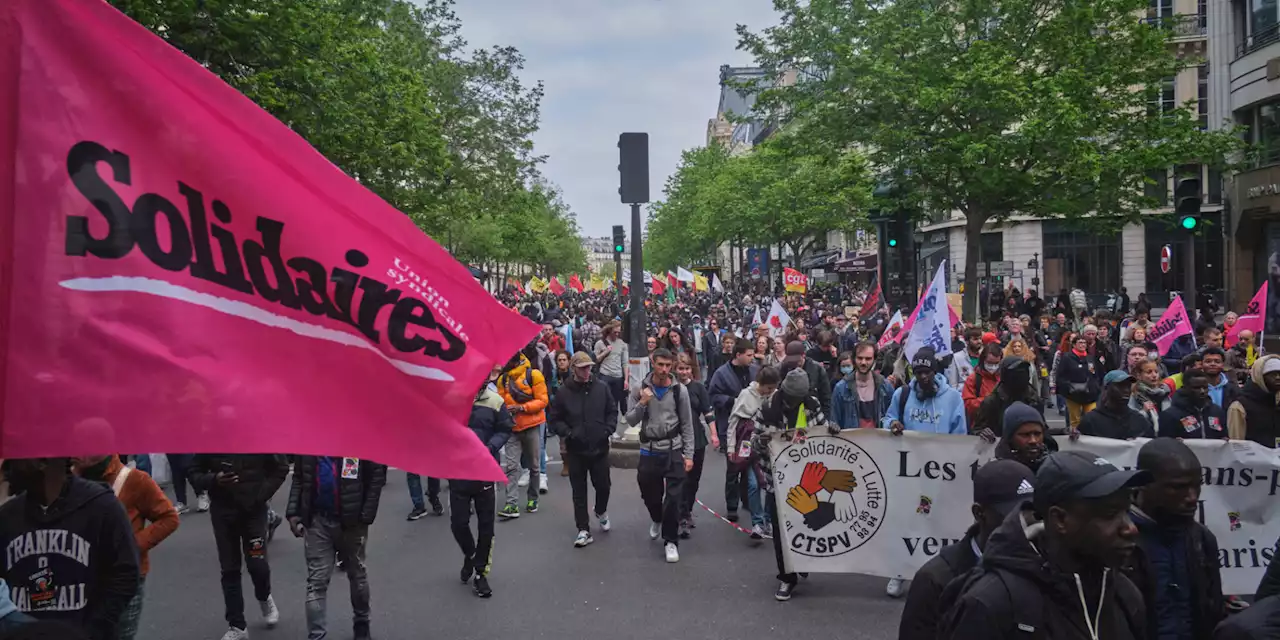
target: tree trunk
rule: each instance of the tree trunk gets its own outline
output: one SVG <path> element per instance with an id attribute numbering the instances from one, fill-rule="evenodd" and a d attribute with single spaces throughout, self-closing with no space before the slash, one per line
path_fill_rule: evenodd
<path id="1" fill-rule="evenodd" d="M 962 312 L 964 319 L 974 322 L 980 322 L 980 313 L 979 298 L 980 290 L 977 269 L 982 230 L 988 216 L 984 213 L 972 211 L 968 215 L 966 222 L 966 256 L 964 268 L 964 281 L 963 308 Z"/>

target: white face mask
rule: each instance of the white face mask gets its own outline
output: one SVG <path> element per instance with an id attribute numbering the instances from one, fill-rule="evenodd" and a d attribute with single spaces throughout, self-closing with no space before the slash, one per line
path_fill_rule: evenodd
<path id="1" fill-rule="evenodd" d="M 992 373 L 996 373 L 999 368 L 999 364 L 984 364 L 984 369 L 988 372 Z"/>

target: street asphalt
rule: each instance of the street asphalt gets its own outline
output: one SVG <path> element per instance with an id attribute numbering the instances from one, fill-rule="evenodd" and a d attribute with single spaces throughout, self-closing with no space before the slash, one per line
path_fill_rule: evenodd
<path id="1" fill-rule="evenodd" d="M 706 639 L 757 637 L 870 639 L 895 638 L 903 602 L 885 596 L 885 579 L 854 575 L 815 575 L 802 583 L 791 602 L 779 603 L 773 597 L 776 571 L 770 542 L 754 543 L 749 537 L 699 508 L 693 539 L 682 542 L 680 563 L 666 564 L 660 543 L 647 539 L 648 518 L 639 496 L 634 471 L 612 469 L 613 491 L 609 509 L 614 529 L 609 533 L 595 532 L 595 543 L 581 550 L 573 547 L 574 528 L 569 484 L 554 462 L 550 468 L 550 494 L 542 496 L 539 512 L 497 524 L 491 600 L 479 599 L 457 579 L 462 557 L 449 530 L 448 515 L 406 522 L 411 507 L 403 471 L 391 471 L 376 523 L 370 529 L 368 556 L 374 638 L 385 640 L 436 638 L 454 640 L 509 638 Z M 215 549 L 208 514 L 185 514 L 180 529 L 153 551 L 139 638 L 143 640 L 218 640 L 226 630 Z M 282 616 L 278 627 L 268 630 L 262 623 L 247 575 L 243 576 L 251 639 L 305 639 L 305 572 L 302 544 L 281 526 L 269 549 L 273 589 Z M 344 640 L 353 637 L 346 575 L 335 574 L 329 593 L 329 638 Z M 708 454 L 700 498 L 717 511 L 723 510 L 723 457 Z M 283 514 L 288 482 L 272 503 Z"/>

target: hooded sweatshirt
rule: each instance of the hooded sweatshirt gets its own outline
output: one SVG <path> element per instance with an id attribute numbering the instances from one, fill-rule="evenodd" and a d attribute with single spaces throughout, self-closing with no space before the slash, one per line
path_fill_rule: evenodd
<path id="1" fill-rule="evenodd" d="M 120 616 L 137 591 L 140 576 L 137 546 L 125 509 L 105 485 L 75 477 L 69 477 L 60 496 L 46 509 L 27 493 L 20 494 L 0 507 L 0 543 L 4 550 L 4 580 L 8 582 L 14 604 L 22 611 L 41 619 L 57 619 L 77 625 L 88 631 L 95 640 L 113 638 Z"/>
<path id="2" fill-rule="evenodd" d="M 976 434 L 986 429 L 998 434 L 1002 432 L 1005 412 L 1014 402 L 1022 402 L 1043 414 L 1043 403 L 1039 395 L 1038 386 L 1034 381 L 1033 365 L 1016 356 L 1008 356 L 1001 361 L 998 376 L 1001 381 L 989 395 L 982 399 L 971 424 L 970 433 Z M 1021 367 L 1026 367 L 1027 384 L 1015 398 L 1010 383 L 1006 383 L 1004 379 L 1015 377 L 1009 373 Z"/>
<path id="3" fill-rule="evenodd" d="M 912 379 L 909 385 L 900 388 L 895 391 L 885 416 L 881 422 L 882 428 L 889 428 L 894 421 L 900 421 L 906 430 L 930 433 L 945 433 L 961 435 L 968 433 L 963 401 L 959 392 L 948 385 L 944 376 L 936 373 L 934 377 L 938 392 L 932 397 L 922 400 L 917 394 L 918 382 Z M 906 394 L 904 403 L 902 394 Z"/>
<path id="4" fill-rule="evenodd" d="M 1280 359 L 1280 355 L 1266 355 L 1256 360 L 1250 370 L 1250 376 L 1235 401 L 1229 405 L 1227 413 L 1228 431 L 1231 439 L 1247 439 L 1269 447 L 1280 448 L 1280 412 L 1277 408 L 1277 394 L 1268 392 L 1264 378 L 1266 363 Z"/>
<path id="5" fill-rule="evenodd" d="M 1024 460 L 1017 457 L 1017 453 L 1012 445 L 1012 439 L 1020 426 L 1029 423 L 1039 423 L 1044 429 L 1045 437 L 1043 442 L 1045 446 L 1044 457 L 1059 450 L 1055 439 L 1048 436 L 1048 427 L 1040 411 L 1028 404 L 1021 402 L 1013 402 L 1005 411 L 1001 423 L 1000 440 L 995 448 L 994 455 L 996 459 L 1012 459 L 1026 464 Z M 1033 472 L 1038 467 L 1038 463 L 1031 465 Z"/>
<path id="6" fill-rule="evenodd" d="M 727 430 L 727 451 L 736 451 L 738 444 L 736 437 L 736 426 L 740 420 L 751 420 L 756 423 L 756 431 L 760 430 L 760 414 L 769 397 L 760 394 L 758 383 L 753 381 L 749 386 L 740 393 L 730 413 L 729 426 Z"/>
<path id="7" fill-rule="evenodd" d="M 1053 640 L 1102 638 L 1108 640 L 1146 640 L 1146 613 L 1142 594 L 1123 574 L 1107 569 L 1095 576 L 1067 573 L 1050 563 L 1038 549 L 1045 527 L 1028 511 L 1014 511 L 991 536 L 984 549 L 979 571 L 970 574 L 939 627 L 938 639 L 953 640 L 1038 638 Z M 1019 625 L 1037 626 L 1033 635 L 1019 629 Z M 1096 618 L 1096 636 L 1088 630 Z"/>

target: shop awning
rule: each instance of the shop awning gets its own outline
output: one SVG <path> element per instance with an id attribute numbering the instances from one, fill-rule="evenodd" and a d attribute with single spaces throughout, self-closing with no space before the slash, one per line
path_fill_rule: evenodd
<path id="1" fill-rule="evenodd" d="M 878 268 L 878 255 L 873 253 L 856 256 L 842 260 L 836 263 L 835 268 L 836 272 L 875 272 Z"/>

